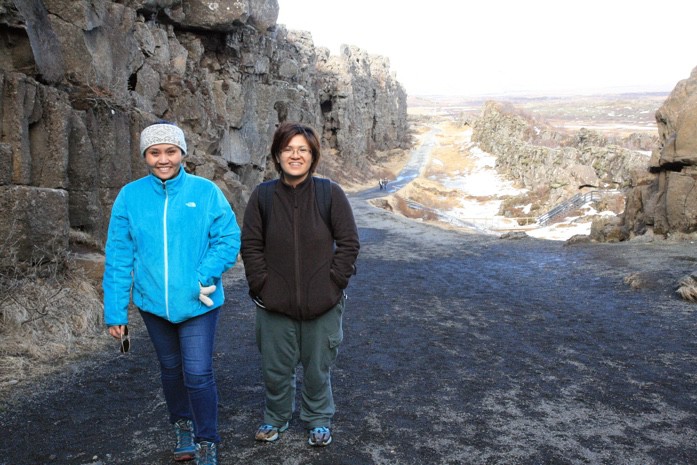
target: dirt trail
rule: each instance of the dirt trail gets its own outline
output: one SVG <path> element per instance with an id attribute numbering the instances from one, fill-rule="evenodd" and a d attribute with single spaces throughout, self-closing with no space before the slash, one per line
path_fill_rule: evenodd
<path id="1" fill-rule="evenodd" d="M 216 352 L 216 369 L 220 392 L 221 464 L 630 464 L 697 464 L 697 307 L 679 299 L 672 290 L 679 277 L 694 271 L 697 254 L 694 244 L 642 243 L 564 245 L 560 242 L 525 239 L 515 241 L 449 231 L 396 216 L 352 198 L 362 242 L 357 275 L 351 283 L 345 322 L 345 338 L 333 376 L 337 407 L 333 444 L 321 451 L 307 447 L 303 426 L 295 419 L 289 431 L 275 444 L 256 444 L 252 435 L 262 416 L 263 397 L 258 354 L 253 340 L 254 306 L 247 298 L 241 265 L 226 275 L 227 303 L 221 315 Z M 19 393 L 0 410 L 0 465 L 170 464 L 170 433 L 154 354 L 141 323 L 135 318 L 132 353 L 120 356 L 114 347 L 38 384 L 34 393 Z M 623 278 L 637 272 L 647 285 L 637 290 L 625 285 Z"/>
<path id="2" fill-rule="evenodd" d="M 277 444 L 256 444 L 252 435 L 262 416 L 263 397 L 258 354 L 254 341 L 254 307 L 247 298 L 241 263 L 225 276 L 228 302 L 222 311 L 216 349 L 216 368 L 220 394 L 221 464 L 348 465 L 389 464 L 697 464 L 697 307 L 679 299 L 673 290 L 679 278 L 694 271 L 697 253 L 693 243 L 567 244 L 533 239 L 508 240 L 445 229 L 406 219 L 371 206 L 367 200 L 387 194 L 376 187 L 350 195 L 363 243 L 356 276 L 350 285 L 344 339 L 333 377 L 337 406 L 333 444 L 320 451 L 307 446 L 304 429 L 297 419 Z M 155 357 L 139 317 L 133 317 L 133 352 L 120 356 L 115 346 L 36 384 L 33 392 L 19 391 L 0 408 L 0 465 L 53 465 L 170 464 L 170 432 Z M 417 176 L 431 146 L 427 143 L 412 156 L 413 176 Z M 634 290 L 623 281 L 630 274 L 642 285 Z M 404 170 L 391 189 L 409 180 Z"/>

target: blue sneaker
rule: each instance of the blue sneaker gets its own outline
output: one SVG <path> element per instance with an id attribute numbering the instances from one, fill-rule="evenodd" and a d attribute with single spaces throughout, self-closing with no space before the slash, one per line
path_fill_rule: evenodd
<path id="1" fill-rule="evenodd" d="M 321 447 L 329 445 L 332 441 L 331 430 L 327 427 L 316 427 L 310 430 L 309 435 L 308 444 L 317 447 Z"/>
<path id="2" fill-rule="evenodd" d="M 173 452 L 175 461 L 187 461 L 195 458 L 196 451 L 196 447 L 194 440 L 193 422 L 190 420 L 180 419 L 174 425 L 176 440 L 176 445 Z"/>
<path id="3" fill-rule="evenodd" d="M 214 442 L 202 441 L 197 444 L 196 465 L 218 465 L 217 454 L 217 446 Z"/>
<path id="4" fill-rule="evenodd" d="M 255 439 L 258 441 L 262 441 L 271 442 L 276 441 L 279 437 L 280 433 L 285 432 L 289 428 L 289 424 L 287 421 L 285 424 L 279 427 L 274 426 L 269 424 L 264 424 L 259 427 L 255 435 Z"/>

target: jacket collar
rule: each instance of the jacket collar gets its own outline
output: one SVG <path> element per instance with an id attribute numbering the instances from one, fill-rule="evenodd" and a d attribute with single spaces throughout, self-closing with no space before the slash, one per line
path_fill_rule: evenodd
<path id="1" fill-rule="evenodd" d="M 280 185 L 285 189 L 289 191 L 293 191 L 298 192 L 306 190 L 313 182 L 313 176 L 309 175 L 306 179 L 299 183 L 295 188 L 285 184 L 281 178 L 279 178 L 278 183 Z"/>
<path id="2" fill-rule="evenodd" d="M 185 171 L 183 164 L 180 168 L 179 173 L 174 178 L 164 181 L 161 180 L 151 173 L 149 173 L 149 178 L 154 189 L 158 192 L 164 194 L 166 190 L 169 195 L 176 193 L 183 186 L 185 179 L 188 175 Z"/>

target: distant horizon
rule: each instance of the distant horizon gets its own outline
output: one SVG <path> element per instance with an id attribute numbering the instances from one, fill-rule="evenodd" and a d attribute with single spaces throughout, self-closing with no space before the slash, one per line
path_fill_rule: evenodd
<path id="1" fill-rule="evenodd" d="M 429 97 L 456 97 L 479 98 L 499 97 L 522 98 L 528 97 L 535 98 L 548 97 L 552 98 L 557 97 L 595 96 L 600 95 L 645 94 L 670 94 L 681 80 L 677 81 L 671 85 L 664 84 L 660 85 L 634 85 L 579 88 L 552 88 L 548 90 L 542 89 L 529 89 L 493 92 L 495 91 L 466 92 L 468 91 L 448 93 L 411 93 L 407 87 L 397 79 L 403 87 L 408 96 Z"/>
<path id="2" fill-rule="evenodd" d="M 621 90 L 618 88 L 608 88 L 606 89 L 599 89 L 592 91 L 576 91 L 549 93 L 538 91 L 517 91 L 501 93 L 461 94 L 447 94 L 443 93 L 423 94 L 412 94 L 406 91 L 408 98 L 438 99 L 449 98 L 457 98 L 473 100 L 493 98 L 519 98 L 523 99 L 528 98 L 532 99 L 551 98 L 585 97 L 604 96 L 639 95 L 663 95 L 668 96 L 672 91 L 648 89 L 644 90 L 636 89 L 629 89 Z"/>

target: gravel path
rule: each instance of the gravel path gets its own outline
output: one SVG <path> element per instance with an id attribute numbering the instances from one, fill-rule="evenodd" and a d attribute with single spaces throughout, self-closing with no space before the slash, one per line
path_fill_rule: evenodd
<path id="1" fill-rule="evenodd" d="M 695 270 L 697 248 L 691 243 L 566 244 L 529 238 L 513 240 L 450 231 L 402 218 L 370 206 L 362 197 L 352 198 L 362 240 L 357 274 L 349 287 L 344 340 L 333 376 L 337 409 L 333 444 L 320 450 L 307 447 L 304 429 L 297 419 L 277 444 L 256 444 L 252 434 L 262 418 L 263 396 L 258 355 L 254 342 L 254 307 L 247 297 L 241 264 L 226 275 L 228 301 L 222 313 L 217 340 L 216 365 L 220 394 L 221 464 L 315 464 L 697 464 L 697 306 L 680 300 L 673 290 L 679 278 Z M 0 465 L 170 464 L 170 436 L 155 357 L 141 322 L 135 318 L 132 353 L 119 355 L 116 346 L 37 384 L 33 393 L 20 392 L 0 409 Z M 624 278 L 633 273 L 644 284 L 637 290 L 623 283 Z"/>

